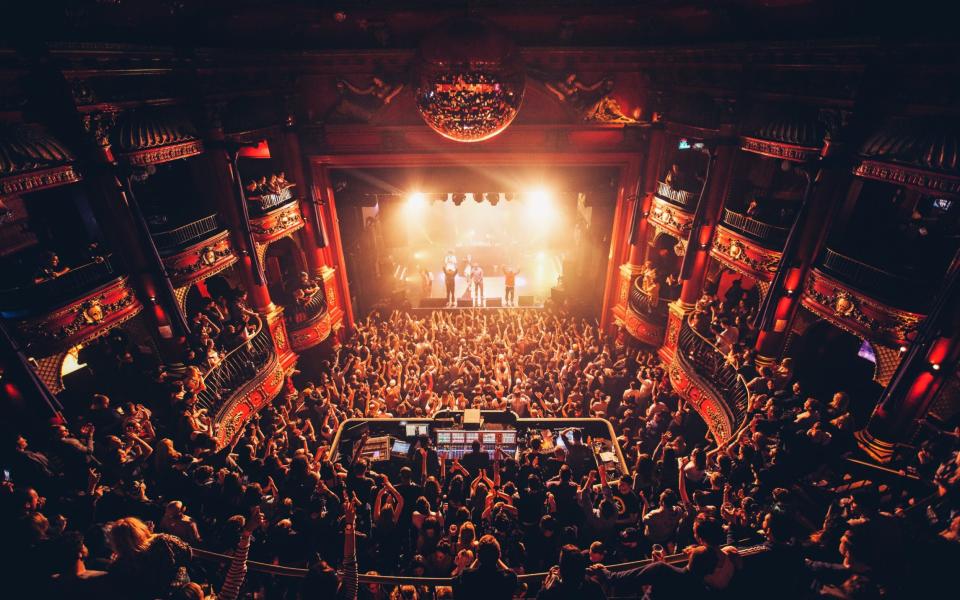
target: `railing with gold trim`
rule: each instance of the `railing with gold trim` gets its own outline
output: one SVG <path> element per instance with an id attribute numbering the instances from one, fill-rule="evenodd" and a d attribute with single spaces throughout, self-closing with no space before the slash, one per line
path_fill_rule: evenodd
<path id="1" fill-rule="evenodd" d="M 214 366 L 203 374 L 204 389 L 197 393 L 198 404 L 212 416 L 227 402 L 232 395 L 242 389 L 244 385 L 258 376 L 269 363 L 275 352 L 269 329 L 259 315 L 254 315 L 257 322 L 257 331 L 250 339 L 241 343 L 230 351 Z"/>
<path id="2" fill-rule="evenodd" d="M 170 230 L 158 232 L 151 234 L 157 249 L 161 252 L 168 252 L 186 246 L 195 241 L 202 239 L 219 230 L 216 213 Z"/>
<path id="3" fill-rule="evenodd" d="M 327 311 L 326 295 L 321 287 L 307 302 L 302 304 L 295 302 L 292 306 L 288 306 L 284 314 L 286 320 L 290 328 L 295 328 L 304 326 L 323 314 Z"/>
<path id="4" fill-rule="evenodd" d="M 685 317 L 679 333 L 677 357 L 681 364 L 691 370 L 707 384 L 718 400 L 723 403 L 731 418 L 731 423 L 735 432 L 743 426 L 747 413 L 750 395 L 745 380 L 727 360 L 726 356 L 715 345 L 692 328 Z"/>
<path id="5" fill-rule="evenodd" d="M 674 188 L 665 182 L 658 181 L 656 195 L 666 201 L 690 211 L 695 210 L 699 195 L 700 193 Z"/>
<path id="6" fill-rule="evenodd" d="M 933 282 L 922 277 L 911 277 L 879 268 L 826 247 L 817 266 L 820 270 L 861 291 L 880 300 L 890 301 L 899 306 L 905 302 L 911 305 L 921 303 L 928 298 Z"/>
<path id="7" fill-rule="evenodd" d="M 631 310 L 638 315 L 646 315 L 665 316 L 667 313 L 669 301 L 661 297 L 654 305 L 649 294 L 642 289 L 641 285 L 642 277 L 636 277 L 630 287 L 628 299 L 628 303 Z"/>
<path id="8" fill-rule="evenodd" d="M 0 309 L 26 309 L 53 306 L 80 296 L 118 277 L 117 271 L 111 260 L 111 254 L 70 269 L 65 274 L 42 281 L 0 291 Z"/>
<path id="9" fill-rule="evenodd" d="M 722 220 L 723 224 L 760 242 L 771 248 L 782 249 L 790 231 L 788 227 L 783 227 L 764 222 L 743 214 L 725 208 Z"/>

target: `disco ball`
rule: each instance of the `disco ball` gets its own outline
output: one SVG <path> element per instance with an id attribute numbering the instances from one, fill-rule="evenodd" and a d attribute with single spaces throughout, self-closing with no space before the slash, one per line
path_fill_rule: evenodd
<path id="1" fill-rule="evenodd" d="M 418 52 L 414 78 L 416 105 L 427 125 L 446 138 L 462 142 L 476 142 L 488 139 L 503 131 L 515 119 L 523 98 L 525 83 L 525 75 L 518 49 L 506 35 L 482 21 L 471 19 L 458 19 L 449 22 L 423 40 Z"/>

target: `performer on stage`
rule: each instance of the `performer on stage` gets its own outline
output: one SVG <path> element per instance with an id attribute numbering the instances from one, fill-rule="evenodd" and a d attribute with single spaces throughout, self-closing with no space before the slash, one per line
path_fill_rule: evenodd
<path id="1" fill-rule="evenodd" d="M 504 275 L 505 291 L 504 306 L 510 306 L 515 305 L 515 282 L 518 271 L 516 268 L 507 266 L 503 268 Z"/>
<path id="2" fill-rule="evenodd" d="M 474 293 L 473 298 L 474 306 L 481 307 L 484 305 L 484 277 L 483 270 L 478 264 L 474 263 L 471 270 L 470 279 L 472 281 Z"/>
<path id="3" fill-rule="evenodd" d="M 457 271 L 457 260 L 452 250 L 449 250 L 445 258 L 443 268 L 446 294 L 447 308 L 452 308 L 456 306 L 455 291 L 455 282 Z"/>

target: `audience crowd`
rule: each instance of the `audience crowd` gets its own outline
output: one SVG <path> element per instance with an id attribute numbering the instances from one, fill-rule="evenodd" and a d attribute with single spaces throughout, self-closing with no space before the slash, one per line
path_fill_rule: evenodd
<path id="1" fill-rule="evenodd" d="M 110 369 L 96 373 L 105 386 L 80 415 L 53 419 L 48 431 L 10 436 L 4 456 L 3 514 L 12 597 L 89 598 L 447 598 L 764 597 L 909 598 L 949 594 L 949 566 L 960 541 L 958 433 L 937 430 L 919 450 L 916 470 L 931 488 L 851 473 L 841 455 L 853 447 L 850 399 L 840 390 L 831 398 L 807 398 L 787 358 L 774 368 L 755 368 L 750 350 L 750 309 L 736 292 L 719 299 L 705 296 L 690 317 L 690 326 L 714 344 L 751 390 L 746 423 L 728 443 L 716 448 L 698 414 L 674 392 L 655 353 L 623 345 L 587 321 L 547 310 L 437 311 L 420 316 L 397 312 L 367 317 L 320 365 L 302 366 L 314 379 L 294 386 L 252 419 L 226 448 L 216 448 L 211 418 L 195 405 L 207 370 L 250 331 L 251 316 L 240 297 L 224 305 L 209 302 L 192 320 L 194 334 L 185 367 L 141 370 L 136 387 L 110 388 Z M 459 461 L 441 460 L 427 438 L 418 440 L 413 458 L 391 477 L 355 455 L 329 460 L 330 443 L 340 424 L 350 417 L 412 417 L 465 408 L 512 411 L 521 417 L 603 417 L 613 424 L 630 473 L 614 482 L 584 464 L 589 448 L 579 429 L 565 430 L 566 449 L 542 455 L 533 443 L 515 454 L 472 452 Z M 357 573 L 452 578 L 449 586 L 357 584 Z M 297 578 L 248 568 L 247 560 L 307 570 Z M 222 554 L 221 561 L 202 559 L 199 549 Z M 623 570 L 615 564 L 654 559 Z"/>

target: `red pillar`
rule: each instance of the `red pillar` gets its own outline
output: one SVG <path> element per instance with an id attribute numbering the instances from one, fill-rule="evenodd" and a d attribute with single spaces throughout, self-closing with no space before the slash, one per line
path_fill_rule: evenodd
<path id="1" fill-rule="evenodd" d="M 635 190 L 636 181 L 639 176 L 639 160 L 631 160 L 621 171 L 621 175 L 618 191 L 608 258 L 600 324 L 601 331 L 609 326 L 612 315 L 612 309 L 616 303 L 619 283 L 619 268 L 626 258 L 629 241 L 628 229 L 631 223 L 632 203 L 628 201 L 629 194 Z"/>
<path id="2" fill-rule="evenodd" d="M 709 176 L 697 207 L 697 213 L 688 241 L 685 260 L 686 273 L 681 273 L 682 286 L 679 301 L 680 306 L 687 310 L 694 305 L 701 295 L 709 261 L 711 245 L 723 205 L 736 151 L 735 145 L 725 144 L 711 149 L 711 163 L 709 167 Z"/>
<path id="3" fill-rule="evenodd" d="M 840 189 L 847 184 L 847 176 L 837 169 L 821 169 L 815 174 L 814 187 L 808 200 L 809 208 L 798 215 L 797 228 L 798 241 L 792 248 L 786 247 L 778 268 L 785 269 L 781 287 L 771 286 L 767 302 L 774 303 L 773 319 L 760 323 L 760 328 L 755 346 L 758 364 L 772 364 L 780 357 L 791 325 L 800 305 L 804 282 L 810 269 L 814 264 L 823 246 L 838 207 L 834 200 Z"/>
<path id="4" fill-rule="evenodd" d="M 320 210 L 320 225 L 326 233 L 327 245 L 321 252 L 325 265 L 336 267 L 339 295 L 339 303 L 344 313 L 344 326 L 348 329 L 353 329 L 354 319 L 348 279 L 336 210 L 333 188 L 327 167 L 321 164 L 313 164 L 313 182 L 314 198 L 321 203 Z"/>

